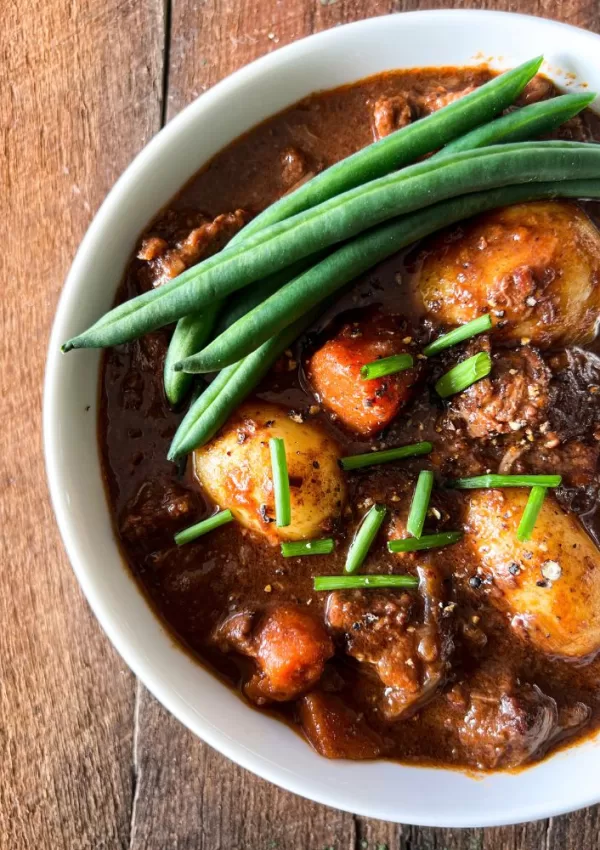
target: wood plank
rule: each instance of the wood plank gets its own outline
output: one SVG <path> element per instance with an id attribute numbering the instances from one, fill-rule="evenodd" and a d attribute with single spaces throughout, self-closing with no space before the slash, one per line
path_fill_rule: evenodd
<path id="1" fill-rule="evenodd" d="M 334 811 L 283 791 L 240 768 L 203 743 L 174 719 L 140 686 L 136 751 L 136 796 L 131 837 L 131 850 L 251 850 L 355 850 L 353 816 Z"/>
<path id="2" fill-rule="evenodd" d="M 48 334 L 62 282 L 76 248 L 96 208 L 119 173 L 159 127 L 163 24 L 162 0 L 138 2 L 49 0 L 43 3 L 4 1 L 0 34 L 0 188 L 0 230 L 6 239 L 0 257 L 2 334 L 0 338 L 2 442 L 0 446 L 0 561 L 3 567 L 0 606 L 0 848 L 7 850 L 77 850 L 85 848 L 126 848 L 129 842 L 132 787 L 131 781 L 134 680 L 102 634 L 83 599 L 60 544 L 47 497 L 40 434 L 42 381 Z"/>

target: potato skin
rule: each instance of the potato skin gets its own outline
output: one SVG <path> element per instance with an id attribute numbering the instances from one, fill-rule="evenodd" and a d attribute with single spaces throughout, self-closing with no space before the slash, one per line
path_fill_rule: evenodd
<path id="1" fill-rule="evenodd" d="M 585 213 L 573 203 L 557 200 L 513 205 L 478 217 L 459 229 L 436 237 L 428 249 L 416 281 L 417 289 L 431 318 L 442 326 L 457 326 L 490 311 L 495 325 L 494 341 L 512 342 L 527 338 L 539 347 L 548 347 L 560 342 L 564 344 L 583 343 L 593 338 L 600 307 L 600 232 Z"/>
<path id="2" fill-rule="evenodd" d="M 243 405 L 212 441 L 194 452 L 194 472 L 205 492 L 222 508 L 229 508 L 240 523 L 267 537 L 273 545 L 282 540 L 294 540 L 318 537 L 331 530 L 332 523 L 341 513 L 346 495 L 344 476 L 338 464 L 340 453 L 338 445 L 316 425 L 308 422 L 300 423 L 292 421 L 283 406 L 258 402 Z M 276 528 L 269 444 L 270 437 L 284 438 L 291 488 L 292 524 L 283 528 Z"/>
<path id="3" fill-rule="evenodd" d="M 474 490 L 469 494 L 466 515 L 467 536 L 463 545 L 473 547 L 484 576 L 492 580 L 488 596 L 493 605 L 509 615 L 511 626 L 519 636 L 530 640 L 537 649 L 550 656 L 573 660 L 588 660 L 600 650 L 600 552 L 573 515 L 565 513 L 551 494 L 547 494 L 530 540 L 521 544 L 516 537 L 517 529 L 528 498 L 526 489 Z M 559 574 L 554 580 L 546 578 Z"/>

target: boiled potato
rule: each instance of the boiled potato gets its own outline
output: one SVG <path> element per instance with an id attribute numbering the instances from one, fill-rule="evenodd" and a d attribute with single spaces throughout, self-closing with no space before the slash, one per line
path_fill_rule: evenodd
<path id="1" fill-rule="evenodd" d="M 346 494 L 343 474 L 338 464 L 340 454 L 337 444 L 315 424 L 294 422 L 289 416 L 289 411 L 279 405 L 257 402 L 240 408 L 216 438 L 194 452 L 195 475 L 206 492 L 222 509 L 229 508 L 240 523 L 265 536 L 273 543 L 283 540 L 295 540 L 319 537 L 331 530 L 332 524 L 341 513 Z M 269 441 L 273 437 L 283 438 L 285 445 L 291 493 L 291 525 L 278 529 L 275 524 L 275 510 Z"/>
<path id="2" fill-rule="evenodd" d="M 507 612 L 513 629 L 547 655 L 573 659 L 584 659 L 600 651 L 600 552 L 573 515 L 564 512 L 551 494 L 547 494 L 529 541 L 521 543 L 517 538 L 517 529 L 528 498 L 528 491 L 524 489 L 474 491 L 470 493 L 466 519 L 468 534 L 464 544 L 474 546 L 483 575 L 491 580 L 490 601 L 499 609 Z"/>
<path id="3" fill-rule="evenodd" d="M 458 230 L 438 236 L 428 249 L 416 280 L 417 290 L 431 318 L 445 327 L 463 324 L 484 313 L 491 313 L 495 326 L 494 339 L 508 342 L 527 338 L 538 346 L 547 347 L 559 342 L 566 344 L 589 341 L 593 337 L 600 308 L 600 233 L 585 213 L 573 203 L 557 200 L 514 205 L 478 217 Z"/>

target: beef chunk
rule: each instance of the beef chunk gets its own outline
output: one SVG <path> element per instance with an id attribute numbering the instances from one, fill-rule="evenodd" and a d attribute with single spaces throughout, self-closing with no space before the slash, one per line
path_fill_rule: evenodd
<path id="1" fill-rule="evenodd" d="M 552 383 L 551 394 L 552 403 L 549 410 L 550 430 L 557 433 L 562 440 L 586 436 L 597 430 L 600 435 L 600 357 L 595 353 L 578 348 L 567 349 L 550 362 L 555 375 Z"/>
<path id="2" fill-rule="evenodd" d="M 143 291 L 159 286 L 174 278 L 190 267 L 221 250 L 240 229 L 248 222 L 249 214 L 239 209 L 234 212 L 220 215 L 213 220 L 200 213 L 178 214 L 172 211 L 168 212 L 164 218 L 155 223 L 154 228 L 157 232 L 144 237 L 137 253 L 137 258 L 143 262 L 138 272 L 138 279 Z"/>
<path id="3" fill-rule="evenodd" d="M 347 653 L 359 662 L 372 668 L 385 687 L 379 711 L 390 721 L 406 716 L 427 702 L 445 681 L 453 646 L 449 618 L 443 615 L 443 590 L 440 576 L 430 567 L 419 567 L 420 591 L 418 595 L 388 591 L 339 591 L 331 593 L 328 600 L 326 614 L 329 626 L 334 634 L 343 644 Z"/>
<path id="4" fill-rule="evenodd" d="M 378 758 L 385 749 L 385 743 L 379 734 L 369 727 L 363 715 L 356 712 L 346 704 L 340 697 L 317 690 L 303 697 L 299 704 L 299 715 L 303 730 L 310 743 L 319 754 L 328 758 L 343 758 L 357 760 Z"/>
<path id="5" fill-rule="evenodd" d="M 280 158 L 281 166 L 281 181 L 286 191 L 292 191 L 300 185 L 310 179 L 315 175 L 316 171 L 309 159 L 308 155 L 298 148 L 294 147 L 288 147 L 282 153 Z"/>
<path id="6" fill-rule="evenodd" d="M 412 109 L 409 101 L 404 95 L 397 95 L 389 97 L 383 96 L 377 99 L 373 105 L 372 122 L 373 138 L 377 140 L 389 135 L 394 132 L 410 124 L 412 120 Z"/>
<path id="7" fill-rule="evenodd" d="M 503 352 L 493 357 L 493 368 L 490 376 L 477 382 L 455 397 L 450 408 L 450 415 L 464 419 L 469 435 L 474 438 L 487 438 L 502 434 L 538 428 L 547 417 L 551 374 L 540 354 L 528 345 L 512 351 Z M 478 341 L 477 348 L 481 351 L 482 343 Z"/>
<path id="8" fill-rule="evenodd" d="M 442 86 L 438 86 L 434 91 L 420 97 L 418 102 L 421 113 L 427 115 L 453 103 L 475 90 L 476 86 L 468 86 L 462 89 L 451 91 Z"/>
<path id="9" fill-rule="evenodd" d="M 539 758 L 557 737 L 571 734 L 586 723 L 590 715 L 590 709 L 580 702 L 560 711 L 555 700 L 545 694 L 534 684 L 520 682 L 501 668 L 490 665 L 476 674 L 469 682 L 460 684 L 454 691 L 461 690 L 464 697 L 464 704 L 452 697 L 456 712 L 464 715 L 456 721 L 458 736 L 470 763 L 481 769 L 513 768 L 523 764 L 535 757 Z"/>
<path id="10" fill-rule="evenodd" d="M 189 523 L 196 510 L 195 500 L 191 493 L 172 481 L 159 479 L 144 482 L 135 496 L 126 507 L 121 516 L 119 526 L 121 535 L 132 544 L 142 544 L 146 549 L 163 542 L 172 541 L 173 534 Z"/>
<path id="11" fill-rule="evenodd" d="M 356 432 L 366 436 L 375 434 L 390 424 L 411 396 L 420 374 L 418 365 L 410 369 L 384 377 L 370 380 L 361 380 L 360 370 L 363 365 L 392 355 L 407 352 L 411 346 L 406 341 L 406 331 L 395 318 L 378 314 L 364 321 L 349 323 L 333 338 L 329 340 L 313 354 L 309 361 L 307 371 L 317 399 L 345 425 Z"/>
<path id="12" fill-rule="evenodd" d="M 546 444 L 540 440 L 534 444 L 528 444 L 510 465 L 503 461 L 500 471 L 503 475 L 508 473 L 561 474 L 563 481 L 559 494 L 561 502 L 569 509 L 581 513 L 591 509 L 597 497 L 597 475 L 600 446 L 598 442 L 590 444 L 577 440 L 573 440 L 561 443 L 556 435 L 550 432 L 543 437 L 548 440 Z M 584 503 L 576 506 L 582 498 Z M 570 498 L 566 491 L 570 490 Z"/>
<path id="13" fill-rule="evenodd" d="M 536 75 L 525 87 L 519 97 L 515 102 L 515 106 L 523 106 L 545 100 L 553 96 L 555 90 L 552 82 L 541 75 Z"/>
<path id="14" fill-rule="evenodd" d="M 292 604 L 284 604 L 271 609 L 259 618 L 251 612 L 241 612 L 230 617 L 216 630 L 215 639 L 222 651 L 233 649 L 254 659 L 258 669 L 245 685 L 245 692 L 249 699 L 260 705 L 270 701 L 286 701 L 293 700 L 313 686 L 321 678 L 326 660 L 333 655 L 333 645 L 323 625 L 308 611 Z"/>

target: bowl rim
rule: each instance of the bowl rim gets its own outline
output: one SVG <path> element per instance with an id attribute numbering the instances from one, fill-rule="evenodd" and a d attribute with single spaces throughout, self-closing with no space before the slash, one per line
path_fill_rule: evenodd
<path id="1" fill-rule="evenodd" d="M 353 805 L 345 789 L 325 792 L 307 788 L 306 782 L 265 758 L 261 759 L 230 736 L 203 721 L 179 694 L 166 691 L 151 659 L 131 646 L 116 614 L 105 604 L 93 574 L 79 558 L 67 502 L 60 488 L 60 463 L 57 456 L 57 421 L 56 390 L 60 360 L 61 327 L 80 284 L 81 271 L 88 253 L 116 212 L 129 187 L 164 147 L 186 129 L 208 105 L 219 100 L 242 84 L 246 85 L 266 69 L 276 70 L 278 63 L 300 59 L 308 43 L 325 48 L 339 37 L 339 32 L 354 29 L 375 32 L 383 20 L 390 17 L 440 23 L 446 19 L 472 21 L 476 19 L 484 26 L 493 25 L 496 19 L 511 20 L 516 25 L 525 21 L 554 30 L 558 29 L 579 39 L 589 39 L 600 45 L 600 35 L 563 22 L 516 13 L 485 10 L 435 9 L 377 16 L 353 22 L 305 37 L 262 56 L 231 74 L 197 97 L 160 130 L 136 156 L 114 184 L 94 216 L 78 249 L 59 298 L 49 340 L 43 391 L 43 443 L 46 473 L 52 505 L 67 555 L 85 596 L 103 630 L 126 664 L 158 701 L 186 727 L 233 762 L 284 789 L 320 803 L 363 816 L 398 822 L 415 823 L 399 804 L 399 812 Z M 501 816 L 485 814 L 484 819 L 463 814 L 443 823 L 435 816 L 418 818 L 417 825 L 459 827 L 498 826 L 558 815 L 600 802 L 600 781 L 595 792 L 582 793 L 575 805 L 557 806 L 555 802 L 544 810 L 521 801 L 510 810 L 515 814 Z"/>

